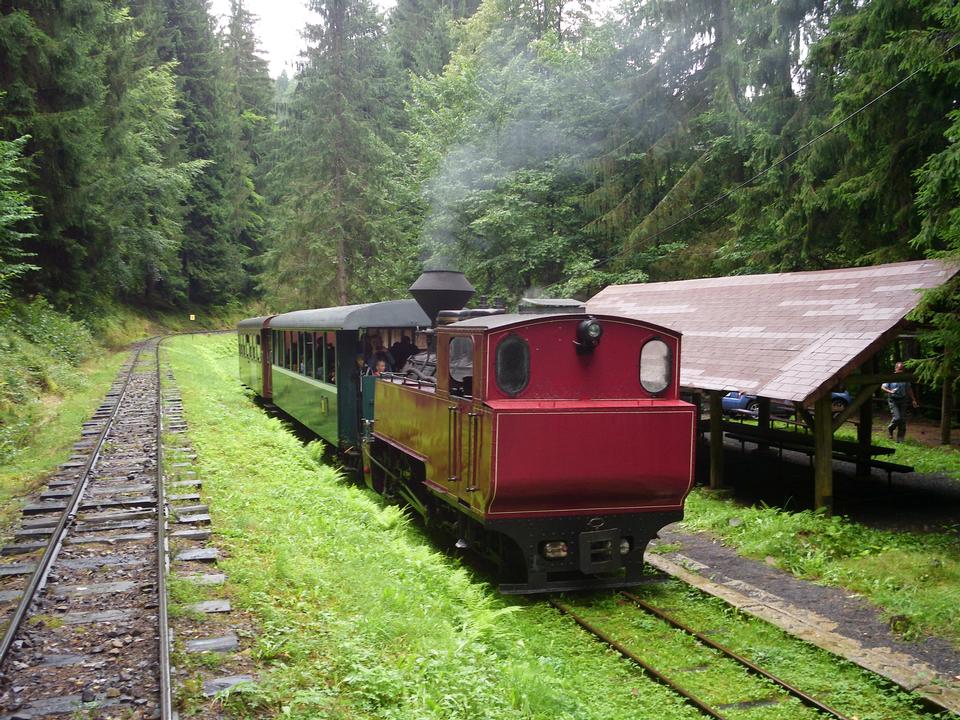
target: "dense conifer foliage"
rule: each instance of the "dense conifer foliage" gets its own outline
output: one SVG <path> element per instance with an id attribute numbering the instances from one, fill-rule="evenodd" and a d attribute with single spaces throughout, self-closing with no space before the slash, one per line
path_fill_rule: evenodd
<path id="1" fill-rule="evenodd" d="M 230 21 L 221 34 L 202 0 L 133 0 L 129 3 L 98 0 L 70 0 L 54 4 L 28 1 L 2 4 L 0 32 L 0 138 L 22 150 L 21 173 L 10 176 L 6 171 L 15 158 L 4 144 L 4 204 L 33 205 L 34 214 L 4 214 L 3 278 L 20 294 L 41 293 L 58 305 L 83 313 L 106 301 L 121 300 L 156 306 L 229 301 L 252 288 L 241 261 L 260 250 L 261 216 L 254 169 L 270 123 L 272 90 L 265 63 L 258 57 L 250 18 L 239 1 L 233 4 Z M 36 268 L 25 273 L 24 254 Z"/>
<path id="2" fill-rule="evenodd" d="M 0 56 L 2 139 L 23 151 L 3 156 L 24 172 L 8 174 L 2 190 L 34 216 L 5 216 L 4 279 L 18 292 L 42 292 L 62 306 L 106 295 L 157 304 L 218 303 L 261 294 L 273 309 L 394 297 L 415 277 L 422 263 L 458 264 L 483 293 L 511 298 L 538 291 L 585 297 L 609 283 L 749 272 L 811 269 L 960 254 L 960 110 L 960 12 L 951 0 L 831 0 L 745 4 L 722 0 L 603 3 L 537 0 L 398 0 L 388 7 L 369 0 L 312 0 L 317 23 L 305 29 L 307 46 L 296 73 L 271 81 L 257 47 L 254 18 L 239 0 L 219 30 L 207 0 L 67 0 L 55 5 L 28 1 L 2 4 Z M 960 346 L 955 287 L 926 303 L 937 346 Z M 39 269 L 25 273 L 24 252 Z"/>

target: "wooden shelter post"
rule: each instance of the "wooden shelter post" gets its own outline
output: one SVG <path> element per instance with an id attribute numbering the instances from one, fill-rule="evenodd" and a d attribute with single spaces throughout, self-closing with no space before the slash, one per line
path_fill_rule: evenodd
<path id="1" fill-rule="evenodd" d="M 856 475 L 857 479 L 868 479 L 872 472 L 870 461 L 871 457 L 873 420 L 873 399 L 877 386 L 865 384 L 861 389 L 862 393 L 869 387 L 870 396 L 865 398 L 859 408 L 859 421 L 857 433 L 858 449 L 857 456 Z M 865 374 L 877 372 L 879 368 L 877 356 L 875 355 L 861 366 L 861 373 Z"/>
<path id="2" fill-rule="evenodd" d="M 769 430 L 770 426 L 770 399 L 765 397 L 758 397 L 758 427 L 763 431 Z M 769 445 L 765 444 L 758 444 L 758 451 L 766 451 L 769 449 Z"/>
<path id="3" fill-rule="evenodd" d="M 722 489 L 723 485 L 723 444 L 722 415 L 722 395 L 720 391 L 710 390 L 709 394 L 710 400 L 710 416 L 709 420 L 710 436 L 710 488 L 714 490 Z"/>
<path id="4" fill-rule="evenodd" d="M 825 508 L 828 514 L 832 514 L 833 502 L 833 452 L 832 448 L 833 430 L 832 403 L 830 392 L 816 401 L 814 412 L 814 504 L 816 509 Z"/>
<path id="5" fill-rule="evenodd" d="M 862 479 L 869 478 L 871 474 L 871 466 L 870 461 L 871 457 L 873 412 L 873 401 L 871 397 L 862 403 L 859 409 L 859 423 L 857 431 L 857 437 L 858 445 L 857 454 L 856 477 Z"/>
<path id="6" fill-rule="evenodd" d="M 951 364 L 949 357 L 945 357 L 944 362 L 940 428 L 940 443 L 943 445 L 950 445 L 951 441 L 951 430 L 954 400 L 953 393 L 953 378 Z"/>

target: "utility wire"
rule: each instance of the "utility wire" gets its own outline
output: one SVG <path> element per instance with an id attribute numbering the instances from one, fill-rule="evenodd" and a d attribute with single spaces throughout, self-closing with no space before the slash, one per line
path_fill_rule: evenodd
<path id="1" fill-rule="evenodd" d="M 932 63 L 960 46 L 959 41 L 948 48 L 934 59 L 929 61 L 885 91 L 851 113 L 798 148 L 759 172 L 750 178 L 685 216 L 653 234 L 646 240 L 651 241 L 668 232 L 677 226 L 724 201 L 732 195 L 742 189 L 789 160 L 864 111 L 929 67 Z M 607 261 L 611 260 L 614 256 L 610 256 Z"/>

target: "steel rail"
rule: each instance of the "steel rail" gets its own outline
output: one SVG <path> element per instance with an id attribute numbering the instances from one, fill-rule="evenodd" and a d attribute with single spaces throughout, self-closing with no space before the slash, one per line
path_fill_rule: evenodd
<path id="1" fill-rule="evenodd" d="M 16 635 L 38 592 L 43 588 L 52 565 L 59 553 L 68 530 L 75 519 L 93 467 L 99 457 L 107 435 L 112 427 L 122 405 L 138 362 L 147 341 L 138 347 L 125 377 L 115 405 L 111 414 L 97 438 L 97 442 L 81 470 L 73 491 L 37 565 L 0 642 L 0 666 L 5 661 Z"/>
<path id="2" fill-rule="evenodd" d="M 653 615 L 674 627 L 694 637 L 699 641 L 742 665 L 750 671 L 771 681 L 801 701 L 804 705 L 818 710 L 840 720 L 851 720 L 848 717 L 777 676 L 759 666 L 701 632 L 695 630 L 658 608 L 648 603 L 629 591 L 620 591 L 621 595 L 646 612 Z"/>
<path id="3" fill-rule="evenodd" d="M 161 357 L 160 350 L 164 338 L 160 338 L 156 345 L 157 401 L 156 409 L 157 415 L 156 433 L 157 457 L 156 477 L 157 487 L 157 559 L 158 631 L 160 685 L 160 720 L 172 720 L 174 716 L 170 652 L 171 639 L 169 625 L 166 575 L 168 568 L 167 537 L 167 526 L 168 512 L 166 503 L 163 442 L 163 403 Z"/>
<path id="4" fill-rule="evenodd" d="M 551 598 L 548 602 L 560 612 L 569 616 L 579 625 L 603 642 L 613 648 L 624 657 L 630 660 L 639 666 L 656 681 L 665 685 L 685 699 L 692 706 L 716 720 L 727 720 L 727 718 L 718 711 L 662 673 L 657 670 L 629 649 L 577 614 L 568 606 L 561 602 Z"/>

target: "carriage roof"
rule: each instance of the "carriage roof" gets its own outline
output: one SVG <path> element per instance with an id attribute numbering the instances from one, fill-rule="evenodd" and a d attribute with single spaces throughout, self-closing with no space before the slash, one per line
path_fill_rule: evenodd
<path id="1" fill-rule="evenodd" d="M 409 299 L 296 311 L 278 315 L 271 320 L 270 328 L 281 330 L 321 329 L 328 330 L 358 330 L 364 328 L 394 328 L 427 327 L 431 325 L 430 320 L 414 299 Z"/>

